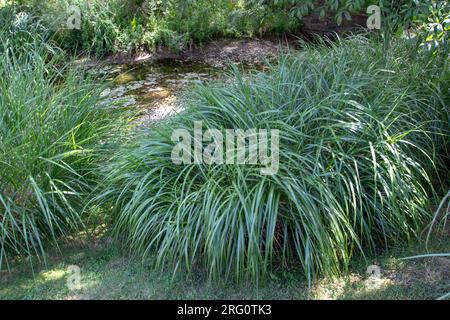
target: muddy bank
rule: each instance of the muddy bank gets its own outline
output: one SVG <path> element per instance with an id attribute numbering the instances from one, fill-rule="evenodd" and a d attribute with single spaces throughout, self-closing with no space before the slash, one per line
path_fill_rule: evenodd
<path id="1" fill-rule="evenodd" d="M 144 51 L 133 54 L 118 53 L 109 56 L 103 59 L 84 58 L 79 60 L 80 63 L 89 67 L 101 64 L 118 64 L 155 63 L 163 63 L 166 61 L 175 61 L 187 63 L 205 64 L 217 68 L 223 68 L 233 63 L 260 65 L 266 59 L 271 59 L 276 57 L 280 52 L 285 51 L 290 47 L 296 46 L 299 37 L 285 37 L 281 38 L 253 39 L 229 39 L 214 41 L 204 45 L 196 46 L 193 45 L 187 49 L 177 53 L 171 52 L 165 48 L 160 48 L 153 52 Z"/>

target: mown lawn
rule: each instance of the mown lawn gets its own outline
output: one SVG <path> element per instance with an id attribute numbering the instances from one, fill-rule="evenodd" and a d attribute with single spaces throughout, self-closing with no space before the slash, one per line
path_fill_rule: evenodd
<path id="1" fill-rule="evenodd" d="M 30 265 L 27 261 L 22 261 L 12 266 L 10 272 L 1 272 L 0 277 L 0 299 L 184 299 L 396 299 L 435 299 L 450 291 L 450 259 L 438 258 L 414 260 L 401 260 L 401 258 L 425 252 L 424 245 L 417 245 L 406 248 L 395 248 L 376 257 L 368 258 L 366 263 L 362 258 L 356 259 L 350 271 L 347 275 L 334 279 L 317 279 L 310 290 L 300 272 L 273 274 L 270 280 L 258 286 L 252 283 L 212 285 L 208 283 L 199 272 L 194 279 L 172 278 L 171 272 L 157 273 L 138 261 L 130 258 L 118 248 L 113 246 L 108 236 L 92 239 L 84 238 L 73 241 L 71 245 L 62 248 L 60 254 L 53 252 L 48 258 L 47 267 L 35 268 L 33 277 Z M 81 271 L 81 287 L 77 290 L 68 290 L 67 281 L 71 275 L 68 269 L 70 265 L 79 266 Z M 450 239 L 446 236 L 428 247 L 431 252 L 443 252 L 450 247 Z M 368 277 L 366 270 L 369 265 L 380 266 L 381 276 L 378 280 Z"/>

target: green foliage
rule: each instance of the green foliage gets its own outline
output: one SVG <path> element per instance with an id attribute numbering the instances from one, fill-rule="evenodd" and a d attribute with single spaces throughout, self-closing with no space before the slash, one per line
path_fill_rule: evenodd
<path id="1" fill-rule="evenodd" d="M 344 19 L 351 20 L 351 15 L 356 12 L 365 11 L 368 5 L 373 4 L 377 4 L 377 2 L 373 0 L 351 0 L 347 1 L 337 0 L 326 0 L 322 1 L 318 0 L 248 0 L 256 5 L 262 5 L 267 6 L 276 10 L 286 11 L 292 18 L 301 20 L 303 17 L 307 16 L 313 12 L 318 12 L 322 19 L 327 13 L 332 12 L 335 14 L 335 18 L 338 24 L 340 25 Z"/>
<path id="2" fill-rule="evenodd" d="M 272 10 L 266 6 L 261 7 L 245 1 L 219 0 L 197 0 L 193 1 L 175 0 L 164 1 L 158 0 L 145 1 L 131 0 L 94 0 L 90 1 L 84 0 L 51 0 L 44 2 L 36 0 L 24 0 L 18 8 L 40 18 L 42 23 L 54 32 L 54 38 L 62 48 L 74 51 L 83 51 L 93 53 L 99 57 L 115 52 L 131 52 L 146 48 L 154 48 L 158 46 L 165 46 L 176 52 L 185 48 L 191 41 L 202 42 L 218 37 L 242 37 L 260 35 L 273 32 L 280 33 L 291 31 L 298 27 L 298 21 L 293 20 L 283 11 Z M 68 30 L 64 27 L 68 17 L 67 10 L 70 5 L 75 5 L 80 8 L 82 16 L 81 30 Z"/>
<path id="3" fill-rule="evenodd" d="M 382 45 L 359 36 L 337 43 L 303 48 L 302 52 L 286 55 L 266 73 L 258 73 L 245 77 L 236 70 L 228 84 L 210 84 L 197 87 L 187 105 L 187 111 L 163 124 L 136 134 L 116 155 L 106 170 L 105 190 L 98 198 L 113 206 L 116 234 L 134 254 L 146 257 L 155 252 L 155 266 L 190 271 L 197 267 L 204 267 L 212 280 L 226 277 L 259 279 L 270 273 L 275 266 L 287 267 L 300 266 L 310 281 L 316 273 L 337 274 L 347 268 L 355 252 L 372 253 L 381 247 L 405 243 L 417 237 L 430 216 L 429 204 L 433 196 L 432 177 L 436 172 L 433 163 L 439 163 L 435 142 L 444 134 L 446 106 L 439 96 L 440 82 L 433 77 L 434 70 L 430 61 L 416 53 L 413 47 L 403 41 L 395 42 L 385 61 Z M 170 137 L 174 129 L 185 129 L 192 133 L 193 122 L 201 120 L 206 128 L 226 129 L 237 128 L 280 129 L 280 170 L 276 176 L 260 176 L 259 167 L 250 165 L 174 165 L 171 160 L 172 142 Z M 411 78 L 424 81 L 411 83 Z"/>
<path id="4" fill-rule="evenodd" d="M 385 42 L 389 42 L 393 33 L 401 34 L 410 28 L 420 29 L 421 43 L 432 53 L 436 53 L 440 48 L 448 46 L 449 33 L 450 29 L 450 4 L 448 1 L 434 0 L 382 0 L 378 1 L 372 0 L 345 1 L 333 0 L 326 0 L 322 1 L 314 0 L 249 0 L 253 5 L 269 8 L 274 11 L 283 11 L 288 13 L 292 17 L 300 20 L 313 12 L 318 12 L 322 19 L 326 14 L 332 12 L 335 16 L 336 22 L 340 25 L 344 19 L 351 20 L 354 13 L 365 12 L 367 7 L 372 4 L 379 5 L 382 11 L 382 28 L 384 31 Z M 447 52 L 445 48 L 443 50 Z"/>
<path id="5" fill-rule="evenodd" d="M 19 2 L 22 9 L 41 19 L 43 24 L 56 33 L 55 37 L 60 46 L 73 51 L 82 50 L 95 53 L 99 57 L 112 52 L 131 52 L 145 48 L 152 48 L 163 45 L 174 51 L 184 49 L 191 41 L 202 42 L 219 37 L 242 37 L 276 33 L 294 32 L 299 29 L 303 17 L 317 11 L 321 18 L 330 13 L 334 14 L 336 20 L 339 25 L 345 20 L 351 20 L 353 14 L 364 12 L 369 5 L 374 4 L 381 6 L 383 14 L 382 27 L 384 31 L 385 46 L 388 46 L 393 33 L 401 33 L 411 27 L 425 29 L 424 44 L 433 53 L 439 45 L 444 45 L 448 42 L 449 16 L 450 9 L 447 1 L 427 0 L 423 1 L 411 0 L 383 0 L 379 1 L 371 0 L 344 1 L 336 0 L 255 0 L 243 1 L 221 0 L 170 0 L 166 1 L 158 0 L 114 0 L 110 1 L 100 0 L 77 0 L 73 1 L 59 0 L 40 1 L 36 0 L 24 0 Z M 65 30 L 64 25 L 67 18 L 67 9 L 71 4 L 81 8 L 82 18 L 81 30 Z"/>
<path id="6" fill-rule="evenodd" d="M 249 2 L 224 0 L 216 1 L 207 0 L 189 1 L 169 1 L 171 5 L 168 11 L 168 15 L 165 19 L 168 25 L 171 29 L 183 34 L 188 34 L 194 41 L 202 41 L 219 36 L 225 37 L 236 36 L 246 36 L 253 35 L 263 29 L 267 32 L 274 31 L 288 31 L 293 26 L 284 13 L 280 12 L 275 12 L 266 7 L 258 5 L 253 5 Z"/>
<path id="7" fill-rule="evenodd" d="M 448 51 L 450 36 L 450 2 L 446 1 L 431 1 L 427 3 L 427 11 L 424 9 L 419 17 L 419 23 L 425 20 L 425 28 L 426 36 L 423 42 L 427 49 L 433 53 L 439 52 L 444 53 L 444 58 L 449 58 L 445 56 Z"/>
<path id="8" fill-rule="evenodd" d="M 81 215 L 89 194 L 99 178 L 94 171 L 100 160 L 100 151 L 105 145 L 106 140 L 112 135 L 120 118 L 118 114 L 124 111 L 99 106 L 99 87 L 95 88 L 92 81 L 80 70 L 67 70 L 63 61 L 67 59 L 58 48 L 46 42 L 42 35 L 42 28 L 28 22 L 23 16 L 18 16 L 6 9 L 0 12 L 1 19 L 0 32 L 0 154 L 0 269 L 6 266 L 11 258 L 21 254 L 29 255 L 44 254 L 45 248 L 49 243 L 56 245 L 61 236 L 67 236 L 83 225 Z"/>

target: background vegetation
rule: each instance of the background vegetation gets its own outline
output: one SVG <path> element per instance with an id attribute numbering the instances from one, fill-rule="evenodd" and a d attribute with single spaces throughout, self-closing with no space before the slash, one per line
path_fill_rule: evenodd
<path id="1" fill-rule="evenodd" d="M 273 11 L 266 7 L 244 1 L 220 0 L 200 0 L 192 1 L 172 0 L 166 1 L 154 0 L 150 1 L 136 0 L 114 0 L 110 1 L 98 0 L 89 1 L 83 0 L 68 1 L 64 0 L 52 0 L 46 2 L 30 0 L 26 1 L 18 1 L 20 8 L 26 10 L 32 14 L 43 18 L 43 23 L 57 32 L 58 42 L 66 49 L 91 52 L 98 56 L 113 52 L 130 52 L 163 46 L 175 51 L 184 50 L 191 42 L 202 42 L 219 37 L 248 37 L 264 34 L 268 32 L 275 33 L 294 31 L 299 24 L 296 20 L 288 19 L 288 15 L 282 11 Z M 82 17 L 81 30 L 63 30 L 68 17 L 67 10 L 70 5 L 76 5 L 81 9 Z"/>
<path id="2" fill-rule="evenodd" d="M 272 34 L 295 33 L 301 31 L 302 19 L 316 11 L 321 19 L 331 14 L 339 25 L 345 20 L 351 20 L 354 14 L 365 13 L 366 8 L 372 4 L 380 5 L 383 11 L 383 22 L 382 26 L 385 31 L 384 37 L 388 41 L 392 33 L 401 33 L 411 27 L 427 29 L 426 44 L 431 51 L 448 40 L 448 34 L 450 22 L 450 6 L 448 1 L 427 0 L 423 1 L 407 0 L 396 1 L 390 0 L 359 0 L 355 1 L 321 0 L 198 0 L 191 1 L 179 0 L 114 0 L 110 1 L 100 0 L 52 0 L 43 2 L 38 0 L 16 0 L 10 2 L 18 6 L 18 10 L 37 16 L 46 27 L 54 31 L 56 39 L 60 46 L 74 52 L 87 52 L 100 56 L 116 52 L 131 52 L 163 46 L 173 51 L 183 50 L 195 42 L 202 42 L 221 37 L 251 37 Z M 73 5 L 81 9 L 82 21 L 81 30 L 67 30 L 65 26 L 69 15 L 68 8 Z"/>

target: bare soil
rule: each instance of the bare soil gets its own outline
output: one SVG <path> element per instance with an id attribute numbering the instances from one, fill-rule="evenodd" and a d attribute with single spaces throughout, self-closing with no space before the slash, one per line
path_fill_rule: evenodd
<path id="1" fill-rule="evenodd" d="M 295 46 L 297 41 L 300 37 L 291 36 L 280 38 L 248 39 L 224 39 L 215 41 L 202 45 L 192 45 L 185 50 L 175 53 L 163 47 L 151 52 L 149 51 L 143 51 L 131 54 L 127 53 L 119 53 L 113 54 L 102 59 L 88 58 L 84 58 L 78 61 L 88 66 L 92 66 L 100 64 L 131 64 L 145 62 L 173 60 L 184 62 L 201 63 L 207 64 L 213 67 L 224 67 L 232 63 L 249 64 L 260 64 L 266 59 L 270 59 L 276 57 L 281 51 L 285 51 L 290 47 Z"/>

